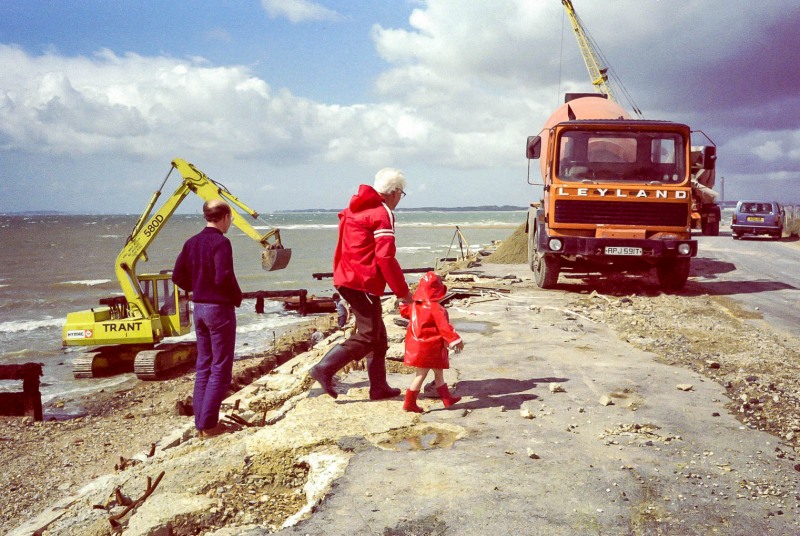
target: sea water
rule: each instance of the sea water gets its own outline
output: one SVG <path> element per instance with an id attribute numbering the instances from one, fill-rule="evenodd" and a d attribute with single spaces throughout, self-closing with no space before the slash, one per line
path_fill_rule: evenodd
<path id="1" fill-rule="evenodd" d="M 114 262 L 136 222 L 137 215 L 0 215 L 0 244 L 4 258 L 0 266 L 0 364 L 43 363 L 42 399 L 45 404 L 55 398 L 88 393 L 130 380 L 130 375 L 93 379 L 73 379 L 72 358 L 85 347 L 61 347 L 61 332 L 67 313 L 92 308 L 101 298 L 122 294 L 114 272 Z M 235 272 L 243 291 L 308 289 L 309 295 L 330 296 L 334 291 L 332 278 L 315 279 L 311 274 L 332 272 L 332 259 L 337 237 L 338 218 L 336 212 L 283 212 L 263 215 L 249 223 L 261 233 L 277 227 L 284 246 L 293 250 L 288 268 L 267 273 L 261 268 L 260 245 L 233 226 L 228 234 L 233 244 Z M 396 239 L 398 260 L 403 268 L 435 267 L 438 258 L 457 256 L 468 248 L 474 252 L 496 240 L 507 238 L 526 218 L 525 211 L 432 211 L 396 211 Z M 237 335 L 236 356 L 240 358 L 267 350 L 276 336 L 304 319 L 295 312 L 285 311 L 279 302 L 266 301 L 264 314 L 255 313 L 255 300 L 245 300 L 237 312 Z M 147 250 L 147 261 L 140 261 L 136 268 L 138 274 L 171 270 L 184 241 L 201 229 L 206 224 L 200 214 L 173 215 Z M 13 383 L 0 381 L 0 390 L 18 389 Z M 412 283 L 420 276 L 408 274 L 407 280 Z"/>

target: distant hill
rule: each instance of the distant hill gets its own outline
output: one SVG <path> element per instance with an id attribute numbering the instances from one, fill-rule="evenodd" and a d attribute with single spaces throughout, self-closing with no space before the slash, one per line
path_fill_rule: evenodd
<path id="1" fill-rule="evenodd" d="M 5 212 L 0 214 L 6 216 L 42 216 L 63 215 L 67 215 L 68 213 L 58 211 L 39 210 L 35 211 L 27 211 Z"/>

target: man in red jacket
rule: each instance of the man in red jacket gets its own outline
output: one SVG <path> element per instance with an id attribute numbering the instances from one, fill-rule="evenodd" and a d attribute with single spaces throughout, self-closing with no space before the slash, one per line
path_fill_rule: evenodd
<path id="1" fill-rule="evenodd" d="M 352 197 L 348 207 L 339 213 L 339 236 L 334 258 L 334 286 L 351 307 L 356 319 L 356 333 L 341 344 L 333 347 L 309 373 L 331 397 L 337 398 L 338 394 L 333 387 L 333 376 L 348 363 L 366 356 L 371 400 L 379 400 L 399 396 L 401 390 L 387 384 L 385 358 L 388 347 L 387 331 L 383 320 L 381 299 L 387 284 L 393 293 L 405 303 L 411 303 L 411 296 L 401 268 L 395 257 L 394 210 L 405 193 L 406 180 L 401 171 L 385 167 L 376 174 L 374 186 L 360 185 L 358 193 Z"/>

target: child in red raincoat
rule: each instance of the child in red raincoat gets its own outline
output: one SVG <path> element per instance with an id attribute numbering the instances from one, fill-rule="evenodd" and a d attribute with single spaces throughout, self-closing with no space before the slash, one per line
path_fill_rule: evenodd
<path id="1" fill-rule="evenodd" d="M 418 406 L 416 402 L 423 383 L 429 371 L 433 369 L 436 389 L 447 409 L 462 398 L 452 396 L 443 378 L 443 370 L 449 368 L 449 348 L 459 353 L 465 345 L 450 323 L 447 311 L 439 302 L 445 295 L 447 290 L 440 276 L 430 270 L 421 279 L 413 297 L 413 303 L 400 305 L 400 314 L 409 320 L 405 342 L 404 365 L 416 367 L 416 375 L 406 393 L 403 410 L 420 413 L 424 410 Z"/>

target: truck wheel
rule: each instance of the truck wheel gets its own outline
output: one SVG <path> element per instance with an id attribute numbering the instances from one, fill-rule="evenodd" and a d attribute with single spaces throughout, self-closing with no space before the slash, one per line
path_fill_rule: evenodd
<path id="1" fill-rule="evenodd" d="M 538 253 L 537 251 L 533 268 L 534 280 L 538 287 L 545 289 L 554 289 L 557 285 L 560 269 L 560 257 L 547 253 Z"/>
<path id="2" fill-rule="evenodd" d="M 690 258 L 677 258 L 675 259 L 669 259 L 660 261 L 656 268 L 658 280 L 661 288 L 666 291 L 676 291 L 681 289 L 685 286 L 690 270 Z"/>
<path id="3" fill-rule="evenodd" d="M 733 232 L 732 235 L 733 239 L 736 240 L 740 239 L 741 235 L 735 232 Z"/>
<path id="4" fill-rule="evenodd" d="M 529 264 L 534 276 L 534 280 L 538 287 L 544 289 L 553 289 L 557 286 L 560 268 L 560 257 L 549 253 L 540 252 L 537 248 L 537 239 L 535 227 L 529 233 L 528 250 Z"/>
<path id="5" fill-rule="evenodd" d="M 719 223 L 721 219 L 721 209 L 716 205 L 709 208 L 707 212 L 702 215 L 702 234 L 706 236 L 719 236 Z"/>

